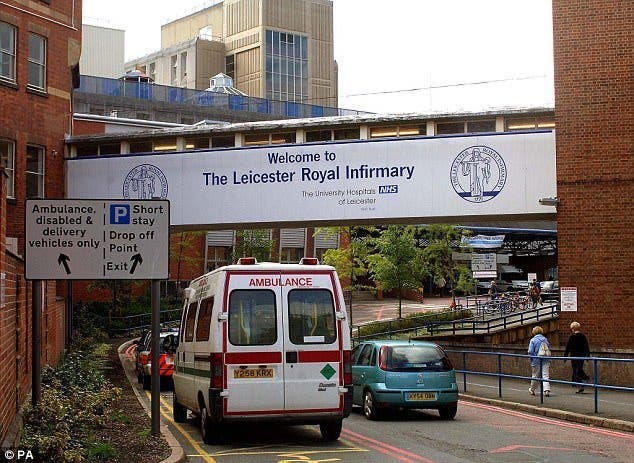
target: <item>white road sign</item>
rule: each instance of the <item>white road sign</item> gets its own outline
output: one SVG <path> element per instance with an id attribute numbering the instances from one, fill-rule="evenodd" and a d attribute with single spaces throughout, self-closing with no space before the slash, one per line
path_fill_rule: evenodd
<path id="1" fill-rule="evenodd" d="M 577 287 L 561 287 L 560 290 L 561 307 L 561 311 L 567 311 L 576 312 L 578 307 L 577 302 Z"/>
<path id="2" fill-rule="evenodd" d="M 26 278 L 30 280 L 125 279 L 167 279 L 169 271 L 169 200 L 110 200 L 38 199 L 26 201 L 26 244 Z"/>
<path id="3" fill-rule="evenodd" d="M 480 271 L 496 272 L 497 266 L 497 261 L 495 253 L 471 253 L 471 268 L 473 272 Z"/>

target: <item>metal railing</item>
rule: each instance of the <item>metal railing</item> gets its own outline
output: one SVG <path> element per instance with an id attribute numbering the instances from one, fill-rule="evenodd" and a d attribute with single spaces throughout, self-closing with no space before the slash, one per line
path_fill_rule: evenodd
<path id="1" fill-rule="evenodd" d="M 135 331 L 139 331 L 150 328 L 151 324 L 151 313 L 145 313 L 119 317 L 110 317 L 102 315 L 98 316 L 93 313 L 90 317 L 91 322 L 97 322 L 101 328 L 110 333 L 115 334 L 129 334 Z M 171 310 L 164 310 L 160 312 L 160 322 L 163 326 L 168 327 L 178 326 L 180 323 L 182 309 L 173 309 Z M 77 318 L 74 323 L 81 323 L 83 318 Z"/>
<path id="2" fill-rule="evenodd" d="M 506 373 L 503 372 L 502 363 L 502 358 L 524 358 L 529 360 L 534 357 L 524 354 L 513 354 L 497 352 L 455 350 L 451 349 L 445 349 L 445 352 L 459 354 L 462 356 L 462 369 L 455 369 L 456 373 L 463 373 L 463 390 L 467 393 L 467 374 L 483 376 L 494 377 L 498 378 L 498 397 L 503 398 L 503 378 L 507 378 L 529 380 L 533 380 L 542 383 L 547 381 L 551 383 L 569 385 L 580 387 L 589 387 L 594 389 L 594 412 L 598 414 L 599 390 L 611 390 L 629 392 L 634 392 L 634 387 L 617 386 L 599 383 L 599 362 L 634 363 L 634 359 L 589 357 L 557 357 L 553 356 L 546 358 L 549 362 L 560 360 L 583 360 L 587 361 L 593 365 L 592 383 L 575 382 L 550 378 L 546 379 L 542 378 L 542 368 L 545 358 L 540 358 L 540 378 L 533 378 L 530 376 Z M 467 354 L 491 356 L 497 356 L 497 372 L 485 372 L 467 369 Z M 543 387 L 540 387 L 540 402 L 544 404 L 544 394 Z"/>
<path id="3" fill-rule="evenodd" d="M 300 118 L 372 114 L 368 112 L 286 101 L 272 100 L 261 98 L 221 93 L 161 85 L 152 83 L 124 81 L 124 80 L 82 75 L 80 79 L 80 86 L 76 92 L 167 103 L 182 104 L 236 111 L 245 111 L 269 114 L 286 118 Z"/>
<path id="4" fill-rule="evenodd" d="M 500 309 L 500 315 L 489 318 L 485 318 L 486 314 L 482 313 L 474 317 L 452 321 L 430 322 L 426 327 L 430 335 L 445 333 L 449 333 L 453 335 L 460 334 L 488 334 L 492 332 L 541 321 L 547 319 L 557 318 L 559 315 L 559 309 L 558 304 L 554 303 L 539 305 L 535 308 L 517 312 L 506 308 Z"/>

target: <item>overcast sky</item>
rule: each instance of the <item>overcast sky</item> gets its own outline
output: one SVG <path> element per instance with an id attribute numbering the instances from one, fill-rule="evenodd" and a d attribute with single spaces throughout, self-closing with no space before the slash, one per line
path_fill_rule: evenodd
<path id="1" fill-rule="evenodd" d="M 339 107 L 384 113 L 478 111 L 492 108 L 513 107 L 554 106 L 551 0 L 334 0 L 334 28 L 335 56 L 339 69 Z M 160 49 L 160 25 L 196 11 L 214 2 L 202 0 L 83 0 L 84 23 L 125 29 L 126 61 Z"/>

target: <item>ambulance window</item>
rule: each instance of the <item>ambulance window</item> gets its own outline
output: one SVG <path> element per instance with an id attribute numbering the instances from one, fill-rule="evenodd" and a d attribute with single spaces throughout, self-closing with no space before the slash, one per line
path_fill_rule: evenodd
<path id="1" fill-rule="evenodd" d="M 185 324 L 185 332 L 184 341 L 189 342 L 193 341 L 195 320 L 196 314 L 197 302 L 192 302 L 189 306 L 186 317 Z"/>
<path id="2" fill-rule="evenodd" d="M 213 297 L 205 299 L 201 303 L 200 308 L 198 312 L 198 317 L 196 325 L 196 341 L 208 341 L 210 332 L 210 325 L 214 301 Z"/>
<path id="3" fill-rule="evenodd" d="M 277 319 L 274 292 L 269 290 L 235 290 L 230 293 L 229 304 L 229 341 L 234 345 L 271 345 L 277 342 Z"/>
<path id="4" fill-rule="evenodd" d="M 289 317 L 289 336 L 292 343 L 297 344 L 329 344 L 336 341 L 335 313 L 332 293 L 326 289 L 296 289 L 290 291 L 288 295 Z"/>

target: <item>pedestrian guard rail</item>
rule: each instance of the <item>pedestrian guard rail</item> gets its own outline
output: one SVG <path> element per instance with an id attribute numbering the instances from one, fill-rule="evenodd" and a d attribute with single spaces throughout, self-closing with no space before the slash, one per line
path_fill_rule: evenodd
<path id="1" fill-rule="evenodd" d="M 492 314 L 487 312 L 481 312 L 474 316 L 467 316 L 473 314 L 474 305 L 468 310 L 458 306 L 457 310 L 424 314 L 416 317 L 409 317 L 405 319 L 394 319 L 354 326 L 352 332 L 353 344 L 357 343 L 367 339 L 386 338 L 390 339 L 406 337 L 430 336 L 442 334 L 454 335 L 487 334 L 510 328 L 552 319 L 559 317 L 559 306 L 555 301 L 524 310 L 519 311 L 511 306 L 503 306 Z M 387 325 L 387 329 L 379 332 L 371 327 L 378 325 Z M 371 333 L 363 334 L 364 329 Z M 439 314 L 443 319 L 438 321 Z M 403 327 L 404 322 L 408 325 Z"/>
<path id="2" fill-rule="evenodd" d="M 151 313 L 142 313 L 133 315 L 117 317 L 99 316 L 97 321 L 95 314 L 91 314 L 91 321 L 96 322 L 106 331 L 112 334 L 124 334 L 128 335 L 133 332 L 151 328 Z M 182 312 L 182 309 L 173 309 L 171 310 L 162 310 L 160 313 L 160 322 L 163 327 L 175 327 L 179 326 Z M 78 318 L 76 322 L 81 323 L 83 318 Z"/>
<path id="3" fill-rule="evenodd" d="M 555 302 L 550 302 L 545 304 L 535 306 L 535 307 L 517 311 L 513 306 L 502 303 L 492 312 L 481 312 L 473 317 L 456 320 L 449 322 L 440 321 L 427 324 L 426 328 L 429 335 L 448 334 L 454 335 L 475 334 L 487 334 L 510 328 L 517 326 L 521 326 L 559 317 L 559 305 Z"/>
<path id="4" fill-rule="evenodd" d="M 629 392 L 634 392 L 634 387 L 619 386 L 602 383 L 599 376 L 599 369 L 600 363 L 624 363 L 630 365 L 634 364 L 634 359 L 618 358 L 584 357 L 559 357 L 555 356 L 539 357 L 540 365 L 540 378 L 534 378 L 530 376 L 509 373 L 505 373 L 503 369 L 503 358 L 518 359 L 526 359 L 529 364 L 533 356 L 522 354 L 516 354 L 496 352 L 444 349 L 448 353 L 458 354 L 462 359 L 462 368 L 454 371 L 463 374 L 463 391 L 467 393 L 467 375 L 472 375 L 496 377 L 498 381 L 498 397 L 503 398 L 503 378 L 513 379 L 534 380 L 542 383 L 546 381 L 551 383 L 593 388 L 594 398 L 594 413 L 599 413 L 599 390 L 609 390 Z M 577 382 L 551 378 L 547 379 L 542 379 L 542 370 L 544 362 L 564 361 L 569 360 L 584 360 L 593 365 L 593 371 L 591 377 L 592 382 Z M 468 369 L 469 356 L 477 356 L 492 356 L 497 358 L 497 372 L 489 372 Z M 543 387 L 540 387 L 540 402 L 544 404 L 544 394 Z"/>

